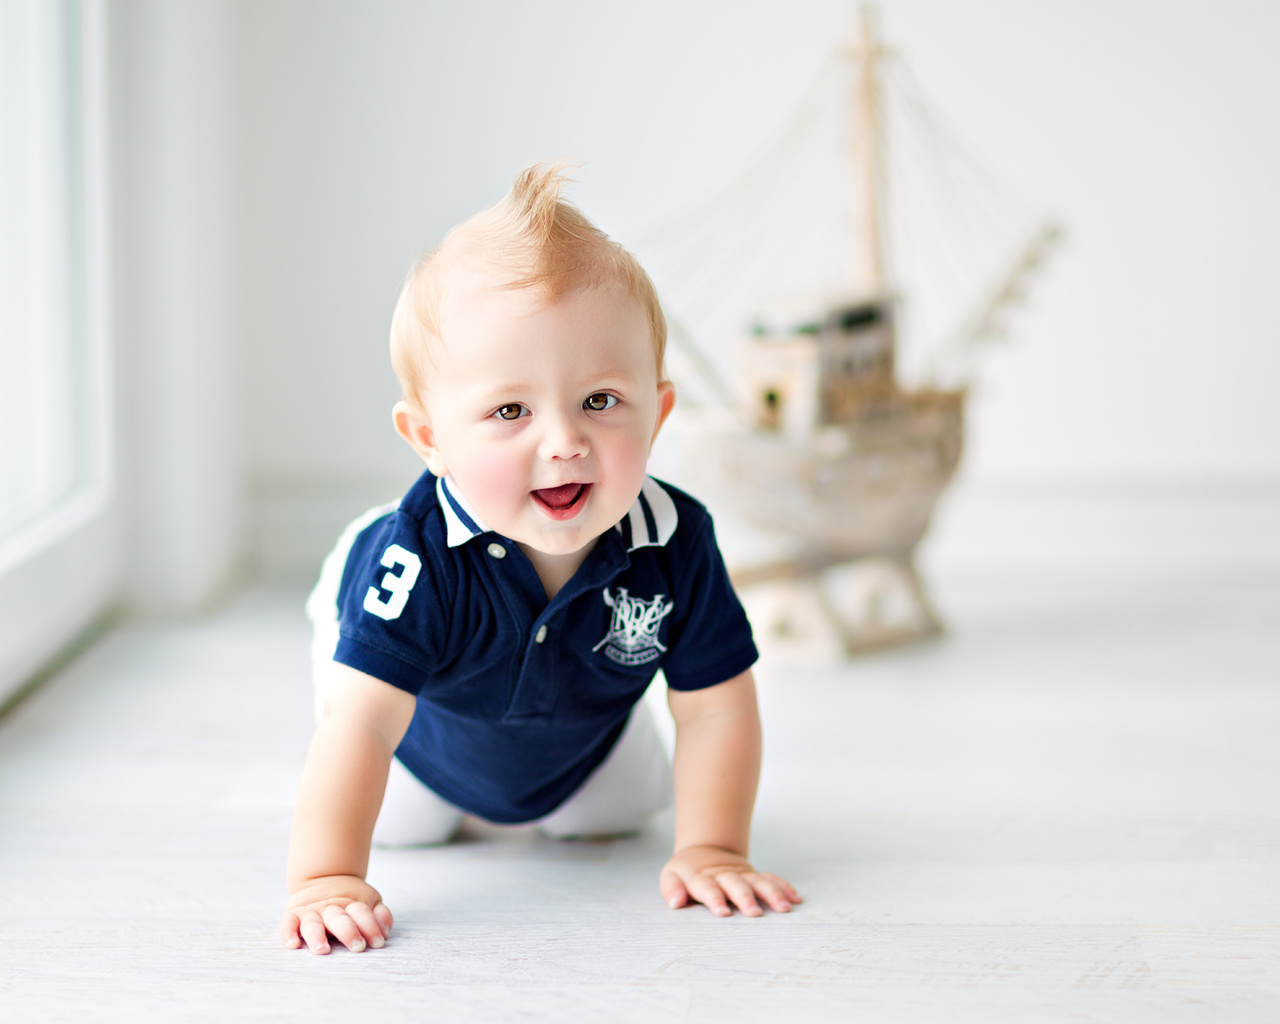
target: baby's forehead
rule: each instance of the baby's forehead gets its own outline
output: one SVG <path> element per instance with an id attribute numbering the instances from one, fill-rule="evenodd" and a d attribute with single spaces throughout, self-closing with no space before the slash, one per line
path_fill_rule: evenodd
<path id="1" fill-rule="evenodd" d="M 518 277 L 517 273 L 486 263 L 473 261 L 459 262 L 450 263 L 439 271 L 439 293 L 442 306 L 476 302 L 480 303 L 497 304 L 509 296 L 530 304 L 545 300 L 532 289 L 515 287 Z"/>
<path id="2" fill-rule="evenodd" d="M 639 299 L 630 293 L 624 282 L 610 278 L 600 281 L 564 279 L 552 285 L 540 283 L 522 284 L 520 274 L 489 265 L 454 265 L 441 275 L 439 293 L 440 322 L 443 336 L 448 334 L 446 324 L 460 316 L 471 318 L 478 314 L 502 317 L 519 317 L 536 313 L 587 290 L 603 299 L 621 306 L 633 306 L 638 310 L 643 310 Z"/>

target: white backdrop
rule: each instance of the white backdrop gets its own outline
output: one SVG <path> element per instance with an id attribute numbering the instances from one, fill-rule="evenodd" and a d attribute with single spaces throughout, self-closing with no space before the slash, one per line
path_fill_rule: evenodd
<path id="1" fill-rule="evenodd" d="M 458 220 L 500 197 L 521 165 L 566 156 L 583 162 L 574 199 L 624 244 L 725 185 L 777 129 L 851 23 L 854 7 L 840 0 L 652 0 L 644 5 L 588 1 L 226 0 L 231 282 L 240 377 L 241 474 L 254 487 L 259 539 L 269 565 L 304 567 L 341 517 L 404 486 L 419 466 L 389 427 L 395 385 L 384 353 L 390 310 L 408 261 Z M 1141 548 L 1151 560 L 1201 542 L 1208 556 L 1280 567 L 1280 547 L 1270 513 L 1280 501 L 1280 421 L 1271 392 L 1280 372 L 1280 208 L 1271 186 L 1280 176 L 1280 140 L 1270 102 L 1280 93 L 1280 5 L 1260 0 L 1205 4 L 1148 0 L 884 0 L 880 25 L 961 137 L 1009 180 L 1065 222 L 1069 234 L 1016 321 L 1015 341 L 989 358 L 970 406 L 970 436 L 960 484 L 947 501 L 933 546 L 962 560 L 1019 550 L 1010 522 L 1030 537 L 1018 558 L 1049 555 L 1057 534 L 1109 515 L 1093 507 L 1120 494 L 1129 510 L 1070 545 L 1103 558 Z M 1187 528 L 1168 536 L 1148 527 L 1176 505 Z"/>

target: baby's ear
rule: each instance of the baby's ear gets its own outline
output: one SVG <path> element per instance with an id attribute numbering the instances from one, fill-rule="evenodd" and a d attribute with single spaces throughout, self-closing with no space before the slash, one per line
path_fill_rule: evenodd
<path id="1" fill-rule="evenodd" d="M 651 437 L 650 446 L 654 443 L 661 428 L 674 407 L 676 399 L 675 386 L 670 380 L 663 380 L 658 383 L 658 408 L 655 426 Z"/>
<path id="2" fill-rule="evenodd" d="M 401 400 L 393 408 L 393 421 L 397 432 L 423 460 L 434 476 L 443 477 L 448 475 L 448 470 L 440 451 L 435 442 L 434 433 L 424 411 L 415 405 Z"/>

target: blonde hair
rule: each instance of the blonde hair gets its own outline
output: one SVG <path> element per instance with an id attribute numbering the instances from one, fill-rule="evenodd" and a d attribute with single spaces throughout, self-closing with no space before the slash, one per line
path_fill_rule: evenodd
<path id="1" fill-rule="evenodd" d="M 567 180 L 563 165 L 534 164 L 519 173 L 511 190 L 499 203 L 452 228 L 439 247 L 416 260 L 404 284 L 393 314 L 390 339 L 392 364 L 406 400 L 419 405 L 425 385 L 430 344 L 440 338 L 439 311 L 447 274 L 458 265 L 486 267 L 506 277 L 504 289 L 537 289 L 550 301 L 576 288 L 618 283 L 644 309 L 652 339 L 659 381 L 665 379 L 664 360 L 667 326 L 654 285 L 634 256 L 590 222 L 578 209 L 560 198 L 561 188 Z"/>

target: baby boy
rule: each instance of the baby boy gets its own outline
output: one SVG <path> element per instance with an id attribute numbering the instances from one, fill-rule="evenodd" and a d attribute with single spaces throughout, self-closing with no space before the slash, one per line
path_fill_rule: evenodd
<path id="1" fill-rule="evenodd" d="M 660 873 L 660 892 L 673 909 L 699 902 L 720 916 L 788 910 L 801 899 L 786 880 L 754 869 L 746 854 L 762 753 L 752 665 L 757 656 L 745 614 L 733 593 L 704 507 L 677 489 L 646 476 L 648 453 L 676 398 L 662 367 L 667 328 L 653 286 L 635 259 L 560 198 L 560 172 L 540 166 L 525 170 L 502 202 L 459 225 L 411 270 L 392 319 L 391 356 L 404 395 L 393 411 L 395 427 L 428 468 L 397 505 L 372 511 L 346 529 L 307 605 L 315 631 L 318 719 L 297 799 L 287 872 L 291 897 L 279 929 L 285 945 L 327 954 L 331 936 L 354 952 L 384 945 L 393 916 L 366 878 L 371 844 L 412 845 L 447 842 L 466 812 L 493 823 L 534 823 L 558 838 L 611 835 L 637 830 L 675 797 L 675 851 Z M 642 697 L 659 668 L 664 674 L 677 735 L 671 764 Z"/>

